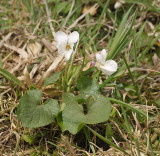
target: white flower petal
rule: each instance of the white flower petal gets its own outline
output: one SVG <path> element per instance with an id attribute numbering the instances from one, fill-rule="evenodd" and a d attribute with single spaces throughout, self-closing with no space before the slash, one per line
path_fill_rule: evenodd
<path id="1" fill-rule="evenodd" d="M 73 52 L 73 49 L 68 50 L 70 51 L 65 51 L 65 58 L 67 62 L 70 58 Z"/>
<path id="2" fill-rule="evenodd" d="M 123 5 L 119 2 L 116 2 L 114 6 L 114 9 L 118 9 Z"/>
<path id="3" fill-rule="evenodd" d="M 70 44 L 73 44 L 77 42 L 79 38 L 79 33 L 77 31 L 75 31 L 73 32 L 69 35 L 68 43 Z"/>
<path id="4" fill-rule="evenodd" d="M 103 55 L 100 54 L 96 54 L 96 59 L 99 63 L 104 64 L 105 64 L 105 57 L 104 59 Z"/>
<path id="5" fill-rule="evenodd" d="M 107 55 L 106 51 L 107 50 L 103 49 L 100 54 L 96 54 L 96 60 L 101 63 L 104 64 L 105 64 L 106 59 Z"/>
<path id="6" fill-rule="evenodd" d="M 58 52 L 60 55 L 64 53 L 62 52 L 65 52 L 66 44 L 60 43 L 62 44 L 58 44 L 57 49 L 58 47 Z"/>
<path id="7" fill-rule="evenodd" d="M 106 75 L 111 75 L 115 72 L 116 72 L 118 67 L 117 63 L 113 60 L 109 60 L 105 62 L 104 66 L 100 66 L 101 71 Z"/>
<path id="8" fill-rule="evenodd" d="M 103 59 L 101 54 L 96 54 L 96 59 L 98 62 L 103 63 Z"/>
<path id="9" fill-rule="evenodd" d="M 101 52 L 101 54 L 104 60 L 106 60 L 107 54 L 105 49 L 104 48 Z"/>
<path id="10" fill-rule="evenodd" d="M 59 43 L 67 43 L 69 37 L 68 36 L 68 35 L 61 31 L 57 31 L 59 32 L 56 32 L 54 38 L 55 36 L 55 40 Z"/>

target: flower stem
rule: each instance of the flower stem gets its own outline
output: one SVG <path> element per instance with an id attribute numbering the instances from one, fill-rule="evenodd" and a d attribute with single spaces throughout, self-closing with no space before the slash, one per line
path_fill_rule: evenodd
<path id="1" fill-rule="evenodd" d="M 69 66 L 68 72 L 66 74 L 66 82 L 68 82 L 71 77 L 71 71 L 73 64 L 74 59 L 76 55 L 79 43 L 79 39 L 78 41 L 75 49 L 75 51 L 72 56 L 70 65 Z M 71 91 L 70 90 L 70 88 L 69 90 L 70 86 L 67 87 L 67 92 Z M 69 87 L 69 88 L 68 89 L 68 87 Z"/>

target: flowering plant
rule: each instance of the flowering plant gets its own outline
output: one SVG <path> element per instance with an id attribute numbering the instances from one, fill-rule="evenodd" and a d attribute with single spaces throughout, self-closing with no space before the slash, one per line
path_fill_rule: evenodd
<path id="1" fill-rule="evenodd" d="M 36 88 L 33 90 L 29 90 L 21 97 L 17 112 L 18 118 L 22 123 L 24 127 L 28 127 L 33 128 L 44 126 L 54 122 L 56 117 L 57 124 L 61 127 L 62 131 L 67 130 L 73 134 L 78 133 L 82 127 L 86 124 L 95 124 L 107 121 L 110 116 L 112 107 L 110 101 L 117 102 L 117 100 L 101 95 L 101 91 L 112 77 L 107 78 L 101 85 L 98 81 L 100 76 L 100 72 L 97 72 L 95 67 L 91 67 L 85 71 L 83 70 L 86 62 L 85 58 L 77 65 L 74 64 L 74 57 L 78 49 L 78 43 L 74 51 L 74 44 L 79 41 L 79 33 L 76 31 L 74 31 L 68 35 L 61 31 L 57 31 L 54 36 L 57 43 L 58 53 L 64 55 L 67 62 L 65 68 L 62 72 L 55 73 L 49 78 L 45 79 L 42 90 Z M 132 9 L 130 9 L 122 21 L 120 27 L 117 32 L 114 38 L 109 46 L 110 52 L 107 54 L 105 49 L 102 50 L 100 54 L 96 54 L 96 59 L 100 64 L 100 70 L 106 75 L 111 75 L 117 71 L 118 65 L 113 59 L 129 44 L 128 40 L 132 38 L 129 35 L 132 29 L 132 24 L 130 27 L 126 26 L 125 28 L 125 24 Z M 125 107 L 128 107 L 126 103 L 120 101 L 120 104 L 124 104 Z M 69 61 L 73 53 L 74 54 L 71 61 Z M 46 97 L 42 99 L 42 95 L 46 95 Z M 54 98 L 56 99 L 48 99 L 48 97 Z M 47 99 L 46 102 L 42 100 Z M 47 87 L 50 85 L 49 89 Z"/>

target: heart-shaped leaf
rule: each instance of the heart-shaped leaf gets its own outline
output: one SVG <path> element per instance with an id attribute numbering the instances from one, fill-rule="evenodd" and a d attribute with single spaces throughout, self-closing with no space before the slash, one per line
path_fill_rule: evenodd
<path id="1" fill-rule="evenodd" d="M 109 100 L 105 97 L 101 95 L 100 95 L 97 100 L 94 100 L 91 96 L 87 101 L 86 103 L 87 107 L 87 111 L 88 109 L 86 117 L 87 119 L 87 124 L 94 124 L 103 122 L 108 120 L 111 110 L 111 105 Z"/>
<path id="2" fill-rule="evenodd" d="M 46 103 L 42 104 L 41 105 L 42 93 L 40 90 L 29 90 L 23 95 L 18 106 L 18 110 L 17 112 L 19 121 L 21 121 L 24 127 L 28 127 L 33 128 L 44 126 L 50 124 L 54 119 L 57 115 L 60 109 L 57 101 L 53 99 L 50 99 L 44 102 Z"/>
<path id="3" fill-rule="evenodd" d="M 99 94 L 98 88 L 98 84 L 96 79 L 91 77 L 83 76 L 84 77 L 80 77 L 77 82 L 77 87 L 80 92 L 79 97 L 82 97 L 80 98 L 84 97 L 85 99 L 91 95 L 96 96 L 100 95 Z"/>
<path id="4" fill-rule="evenodd" d="M 46 86 L 54 83 L 59 79 L 61 72 L 57 72 L 55 73 L 50 77 L 46 78 L 44 81 L 43 87 L 47 87 Z"/>
<path id="5" fill-rule="evenodd" d="M 78 100 L 77 97 L 70 93 L 65 93 L 63 96 L 63 100 L 65 104 L 64 110 L 63 110 L 62 114 L 64 125 L 67 130 L 73 134 L 76 134 L 84 124 L 94 124 L 106 121 L 108 120 L 111 110 L 111 108 L 110 101 L 105 97 L 101 95 L 96 100 L 92 98 L 89 97 L 87 101 L 86 102 L 87 112 L 85 115 L 83 106 L 80 104 L 78 104 Z"/>
<path id="6" fill-rule="evenodd" d="M 76 134 L 78 131 L 78 127 L 79 127 L 81 123 L 86 122 L 86 120 L 85 116 L 83 112 L 83 108 L 81 104 L 80 106 L 75 99 L 75 96 L 74 95 L 70 93 L 67 93 L 63 95 L 63 99 L 66 105 L 62 113 L 62 114 L 64 125 L 67 130 L 73 134 Z"/>

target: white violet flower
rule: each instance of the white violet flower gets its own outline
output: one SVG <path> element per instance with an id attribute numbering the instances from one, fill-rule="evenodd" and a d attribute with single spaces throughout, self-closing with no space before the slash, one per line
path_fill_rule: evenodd
<path id="1" fill-rule="evenodd" d="M 107 54 L 105 49 L 103 49 L 100 54 L 96 54 L 96 60 L 103 65 L 100 66 L 101 71 L 106 75 L 111 75 L 115 72 L 116 72 L 118 67 L 117 63 L 113 60 L 107 60 L 106 62 Z"/>
<path id="2" fill-rule="evenodd" d="M 68 35 L 65 33 L 61 31 L 59 31 L 55 33 L 55 39 L 57 43 L 58 52 L 60 55 L 64 53 L 65 53 L 65 58 L 67 62 L 69 60 L 71 56 L 74 51 L 73 50 L 74 45 L 79 39 L 79 33 L 76 31 L 75 31 Z"/>

